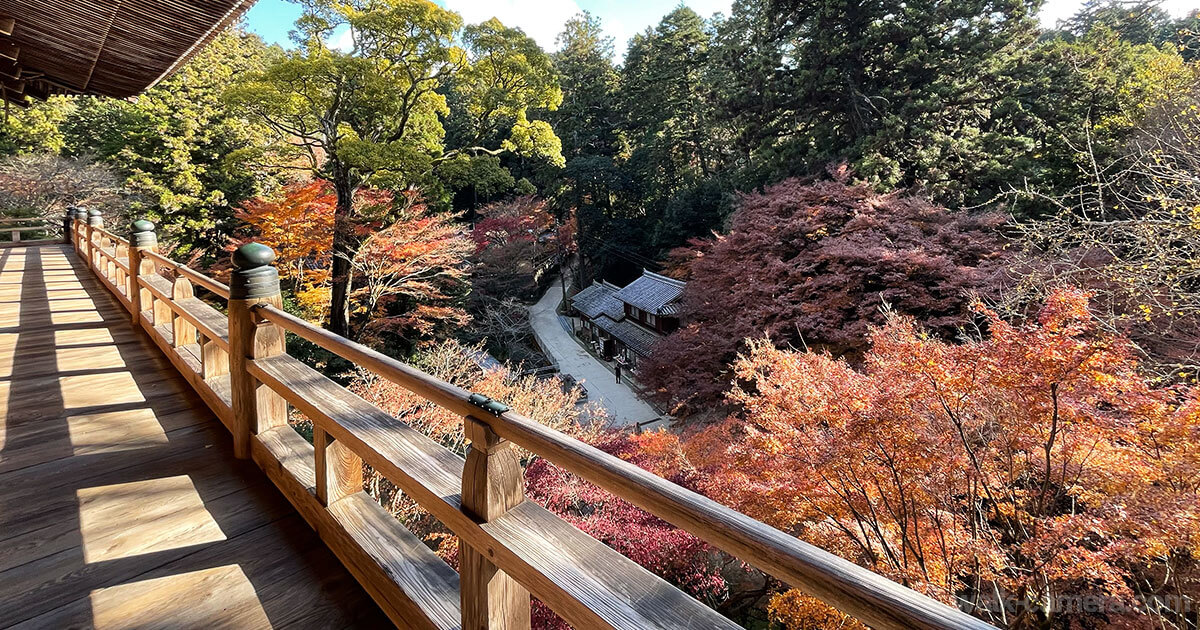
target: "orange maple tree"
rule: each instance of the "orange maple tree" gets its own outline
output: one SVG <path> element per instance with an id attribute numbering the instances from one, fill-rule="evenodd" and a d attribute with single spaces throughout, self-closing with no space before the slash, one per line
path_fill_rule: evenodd
<path id="1" fill-rule="evenodd" d="M 895 317 L 871 333 L 872 347 L 860 371 L 824 354 L 778 349 L 766 340 L 754 342 L 735 364 L 737 383 L 730 395 L 743 411 L 688 441 L 689 453 L 707 474 L 704 490 L 711 497 L 930 595 L 1008 627 L 1189 627 L 1177 603 L 1195 600 L 1200 580 L 1200 401 L 1195 390 L 1155 389 L 1140 373 L 1127 341 L 1098 332 L 1081 291 L 1059 290 L 1051 294 L 1037 322 L 1016 326 L 977 306 L 988 335 L 971 343 L 949 344 L 922 334 L 910 319 Z M 771 610 L 788 628 L 812 627 L 812 615 L 823 609 L 807 605 L 794 594 L 777 596 Z"/>
<path id="2" fill-rule="evenodd" d="M 466 286 L 467 258 L 475 248 L 454 216 L 431 212 L 414 190 L 399 194 L 373 189 L 361 189 L 356 195 L 356 220 L 347 227 L 355 233 L 348 241 L 356 244 L 350 265 L 358 324 L 352 333 L 395 333 L 402 336 L 426 336 L 439 326 L 460 326 L 468 321 L 466 314 L 455 302 Z M 235 215 L 250 228 L 251 237 L 242 240 L 257 240 L 275 249 L 281 276 L 292 283 L 291 288 L 303 312 L 317 318 L 327 311 L 330 288 L 335 196 L 329 181 L 287 184 L 277 196 L 247 200 Z"/>
<path id="3" fill-rule="evenodd" d="M 327 281 L 331 262 L 333 215 L 336 198 L 330 184 L 322 180 L 289 184 L 277 196 L 252 198 L 244 202 L 234 216 L 248 225 L 256 235 L 254 239 L 272 248 L 275 252 L 281 277 L 292 282 L 296 291 L 304 284 L 321 285 Z"/>
<path id="4" fill-rule="evenodd" d="M 423 203 L 411 203 L 400 211 L 397 219 L 390 227 L 369 234 L 351 262 L 351 268 L 357 279 L 353 295 L 367 318 L 366 330 L 376 334 L 386 331 L 405 333 L 409 331 L 428 336 L 440 328 L 461 326 L 470 321 L 466 311 L 455 303 L 468 287 L 467 259 L 474 250 L 474 245 L 451 215 L 431 213 Z M 399 308 L 392 308 L 399 302 L 408 302 Z"/>

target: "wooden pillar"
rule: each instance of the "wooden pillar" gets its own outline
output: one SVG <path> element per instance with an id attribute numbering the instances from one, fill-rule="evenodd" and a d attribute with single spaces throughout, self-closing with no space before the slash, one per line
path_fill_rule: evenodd
<path id="1" fill-rule="evenodd" d="M 465 463 L 462 492 L 462 507 L 467 514 L 480 523 L 496 519 L 525 500 L 523 470 L 510 442 L 499 437 L 485 424 L 470 416 L 464 418 L 465 434 L 470 443 Z M 462 623 L 463 630 L 529 630 L 531 622 L 530 595 L 525 588 L 490 562 L 487 556 L 460 540 L 459 546 Z"/>
<path id="2" fill-rule="evenodd" d="M 89 209 L 87 213 L 86 241 L 87 245 L 87 259 L 89 263 L 89 267 L 95 267 L 97 262 L 97 256 L 95 252 L 97 247 L 95 229 L 103 227 L 103 219 L 101 211 L 97 209 Z"/>
<path id="3" fill-rule="evenodd" d="M 87 213 L 86 209 L 76 207 L 73 213 L 72 228 L 72 241 L 76 249 L 77 253 L 81 258 L 85 255 L 82 250 L 81 235 L 83 227 L 86 223 L 87 217 Z"/>
<path id="4" fill-rule="evenodd" d="M 256 317 L 251 308 L 258 304 L 267 304 L 281 308 L 282 301 L 278 272 L 271 264 L 275 259 L 275 254 L 269 247 L 256 243 L 249 243 L 237 249 L 232 256 L 234 270 L 231 275 L 230 296 L 228 302 L 229 332 L 229 365 L 232 391 L 233 423 L 232 427 L 235 456 L 244 459 L 251 457 L 251 436 L 275 426 L 286 425 L 287 405 L 284 400 L 252 376 L 247 369 L 248 360 L 278 355 L 285 351 L 284 334 L 281 329 Z"/>
<path id="5" fill-rule="evenodd" d="M 143 301 L 150 302 L 149 292 L 143 289 L 137 280 L 143 269 L 143 262 L 152 262 L 143 260 L 142 251 L 157 251 L 157 242 L 154 224 L 146 219 L 133 222 L 129 239 L 128 258 L 129 275 L 128 294 L 131 306 L 132 320 L 135 325 L 139 325 L 142 309 L 150 304 L 143 305 Z"/>
<path id="6" fill-rule="evenodd" d="M 337 441 L 318 425 L 314 425 L 314 438 L 316 485 L 316 495 L 321 504 L 327 506 L 347 496 L 362 491 L 364 478 L 361 458 L 342 443 Z"/>

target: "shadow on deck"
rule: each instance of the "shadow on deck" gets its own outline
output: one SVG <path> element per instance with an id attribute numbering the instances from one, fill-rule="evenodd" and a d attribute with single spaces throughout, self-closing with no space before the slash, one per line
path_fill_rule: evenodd
<path id="1" fill-rule="evenodd" d="M 234 459 L 228 433 L 159 351 L 129 321 L 129 315 L 84 267 L 68 245 L 0 249 L 0 628 L 175 628 L 192 627 L 301 628 L 382 627 L 390 623 L 341 564 L 252 462 Z"/>

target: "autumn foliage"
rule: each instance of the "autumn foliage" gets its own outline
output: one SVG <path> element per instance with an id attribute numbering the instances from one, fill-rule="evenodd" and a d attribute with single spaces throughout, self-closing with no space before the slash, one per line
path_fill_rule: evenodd
<path id="1" fill-rule="evenodd" d="M 245 201 L 235 214 L 236 218 L 250 227 L 256 240 L 271 247 L 275 252 L 281 278 L 292 281 L 295 288 L 302 286 L 319 286 L 327 282 L 331 257 L 333 218 L 336 196 L 327 182 L 319 180 L 305 183 L 288 184 L 277 197 L 255 198 Z"/>
<path id="2" fill-rule="evenodd" d="M 510 200 L 488 204 L 479 210 L 477 221 L 471 235 L 476 247 L 473 258 L 476 264 L 474 272 L 474 287 L 483 294 L 500 299 L 509 297 L 523 299 L 535 298 L 556 261 L 573 246 L 573 222 L 558 225 L 545 200 L 532 196 L 522 196 Z"/>
<path id="3" fill-rule="evenodd" d="M 1187 627 L 1179 616 L 1139 611 L 1138 602 L 1196 597 L 1200 580 L 1200 401 L 1195 390 L 1155 389 L 1146 382 L 1126 340 L 1097 332 L 1082 292 L 1064 289 L 1051 294 L 1037 322 L 1015 326 L 980 308 L 991 332 L 983 340 L 949 344 L 924 335 L 911 318 L 896 316 L 870 334 L 871 348 L 860 371 L 823 353 L 782 350 L 766 340 L 752 342 L 733 367 L 739 382 L 730 397 L 744 411 L 688 441 L 688 451 L 707 476 L 703 490 L 713 498 L 909 586 L 1007 627 L 1092 627 L 1111 623 L 1123 627 Z M 807 628 L 812 610 L 780 595 L 771 606 L 776 613 L 798 613 L 788 627 Z M 1070 605 L 1086 598 L 1102 603 L 1094 609 Z"/>
<path id="4" fill-rule="evenodd" d="M 372 334 L 387 332 L 428 337 L 439 331 L 452 330 L 467 323 L 470 319 L 458 303 L 468 287 L 467 259 L 473 247 L 451 215 L 430 213 L 421 203 L 400 210 L 399 217 L 390 226 L 369 235 L 353 259 L 352 266 L 356 279 L 353 295 L 366 320 L 363 329 Z"/>
<path id="5" fill-rule="evenodd" d="M 700 599 L 716 604 L 725 596 L 726 585 L 712 550 L 697 538 L 539 458 L 523 452 L 522 458 L 526 463 L 526 495 L 584 531 Z M 682 485 L 695 487 L 696 479 L 677 438 L 667 433 L 630 434 L 602 429 L 593 422 L 600 410 L 578 403 L 581 393 L 578 386 L 564 390 L 560 380 L 519 376 L 506 367 L 481 367 L 478 363 L 481 348 L 446 342 L 427 348 L 418 354 L 413 364 L 431 374 L 473 391 L 498 399 L 543 425 L 553 427 Z M 351 390 L 455 452 L 465 452 L 462 418 L 390 382 L 361 371 L 352 382 Z M 457 564 L 457 538 L 379 475 L 369 479 L 370 490 L 415 533 L 427 539 L 452 566 Z M 539 601 L 534 607 L 535 627 L 541 629 L 570 628 Z"/>
<path id="6" fill-rule="evenodd" d="M 458 303 L 467 286 L 467 259 L 473 247 L 452 215 L 431 212 L 415 192 L 394 193 L 363 188 L 356 193 L 352 242 L 357 244 L 351 262 L 356 336 L 393 334 L 406 338 L 427 336 L 465 324 L 469 319 Z M 249 228 L 248 237 L 237 241 L 256 240 L 274 248 L 282 279 L 288 282 L 302 313 L 317 319 L 328 310 L 333 253 L 332 249 L 336 196 L 329 181 L 317 180 L 286 185 L 276 196 L 247 200 L 235 215 Z"/>
<path id="7" fill-rule="evenodd" d="M 853 357 L 864 351 L 869 327 L 884 323 L 884 306 L 912 316 L 933 332 L 951 336 L 963 322 L 970 291 L 989 292 L 1003 248 L 996 229 L 998 217 L 957 214 L 913 196 L 896 193 L 881 195 L 866 186 L 847 183 L 849 173 L 835 170 L 835 178 L 812 182 L 792 179 L 742 197 L 727 234 L 702 242 L 692 252 L 676 252 L 672 260 L 687 262 L 689 283 L 683 297 L 683 328 L 657 347 L 642 373 L 663 399 L 700 408 L 718 402 L 733 380 L 728 368 L 748 338 L 770 337 L 778 346 L 811 347 Z"/>

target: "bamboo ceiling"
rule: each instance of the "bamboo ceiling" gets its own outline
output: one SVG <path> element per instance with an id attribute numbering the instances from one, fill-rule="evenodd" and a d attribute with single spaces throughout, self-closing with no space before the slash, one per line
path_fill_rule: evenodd
<path id="1" fill-rule="evenodd" d="M 255 0 L 0 0 L 0 95 L 14 104 L 25 105 L 28 97 L 43 98 L 55 93 L 80 93 L 122 98 L 132 96 L 151 86 L 174 71 L 252 5 Z"/>

